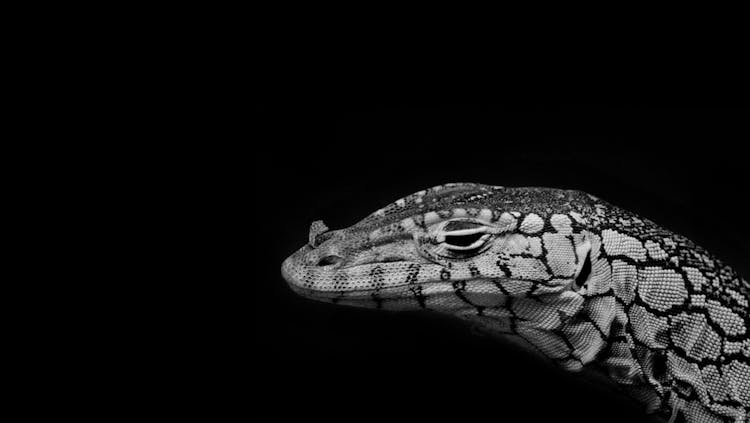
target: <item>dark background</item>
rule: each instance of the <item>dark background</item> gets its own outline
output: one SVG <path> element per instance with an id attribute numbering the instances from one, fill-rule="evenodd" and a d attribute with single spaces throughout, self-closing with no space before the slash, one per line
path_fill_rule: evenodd
<path id="1" fill-rule="evenodd" d="M 572 375 L 550 369 L 518 351 L 476 334 L 449 319 L 413 313 L 400 314 L 336 306 L 307 300 L 292 294 L 279 274 L 282 260 L 306 242 L 310 222 L 321 218 L 333 229 L 351 225 L 371 212 L 407 194 L 445 182 L 472 182 L 508 186 L 543 186 L 583 190 L 650 219 L 699 243 L 748 277 L 748 163 L 744 145 L 750 140 L 750 113 L 740 108 L 666 104 L 647 105 L 577 104 L 428 105 L 366 104 L 349 102 L 332 103 L 269 103 L 255 107 L 261 123 L 251 171 L 251 259 L 251 385 L 257 388 L 253 404 L 265 413 L 339 420 L 419 418 L 424 419 L 491 419 L 495 422 L 518 421 L 634 422 L 640 416 L 628 402 Z"/>

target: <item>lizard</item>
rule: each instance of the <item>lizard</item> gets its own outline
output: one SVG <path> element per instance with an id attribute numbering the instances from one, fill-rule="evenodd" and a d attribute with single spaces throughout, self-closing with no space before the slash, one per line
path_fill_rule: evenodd
<path id="1" fill-rule="evenodd" d="M 520 343 L 568 371 L 596 368 L 642 406 L 645 414 L 673 422 L 681 415 L 687 423 L 746 422 L 750 419 L 750 285 L 736 271 L 687 238 L 663 228 L 653 222 L 582 191 L 547 188 L 505 187 L 472 183 L 449 183 L 416 192 L 381 208 L 347 229 L 331 230 L 320 220 L 311 225 L 307 244 L 282 262 L 281 274 L 294 292 L 307 298 L 344 305 L 392 310 L 430 310 L 466 319 L 486 331 Z"/>

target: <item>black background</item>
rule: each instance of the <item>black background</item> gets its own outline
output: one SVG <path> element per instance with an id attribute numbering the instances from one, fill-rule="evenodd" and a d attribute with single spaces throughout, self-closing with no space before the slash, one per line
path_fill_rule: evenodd
<path id="1" fill-rule="evenodd" d="M 253 408 L 279 416 L 304 415 L 306 419 L 358 420 L 364 417 L 391 420 L 408 417 L 424 419 L 491 419 L 495 422 L 518 421 L 637 422 L 639 414 L 628 402 L 568 373 L 552 370 L 516 350 L 504 346 L 446 318 L 349 308 L 306 300 L 290 292 L 280 275 L 281 261 L 306 242 L 310 222 L 321 218 L 333 229 L 349 226 L 374 210 L 415 191 L 447 182 L 472 182 L 508 186 L 544 186 L 582 190 L 648 218 L 703 245 L 748 278 L 748 163 L 744 145 L 750 140 L 750 116 L 746 109 L 679 105 L 545 104 L 514 103 L 498 105 L 366 104 L 344 101 L 333 104 L 309 103 L 269 103 L 255 107 L 260 120 L 259 145 L 251 162 L 251 190 L 252 194 L 250 279 L 252 328 L 251 385 L 255 386 Z"/>

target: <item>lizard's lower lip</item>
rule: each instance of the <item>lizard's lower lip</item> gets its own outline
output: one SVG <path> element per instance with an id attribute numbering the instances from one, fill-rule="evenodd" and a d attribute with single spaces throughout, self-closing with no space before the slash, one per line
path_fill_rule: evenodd
<path id="1" fill-rule="evenodd" d="M 391 299 L 403 297 L 403 292 L 416 285 L 402 284 L 390 286 L 378 289 L 374 288 L 360 289 L 351 289 L 323 290 L 314 288 L 310 288 L 294 283 L 288 284 L 292 290 L 298 294 L 308 298 L 319 300 L 327 300 L 338 299 L 345 300 L 349 302 L 372 302 L 373 298 L 373 294 L 377 294 L 377 297 L 381 299 Z M 429 283 L 421 283 L 422 286 Z"/>
<path id="2" fill-rule="evenodd" d="M 360 291 L 377 290 L 377 287 L 367 288 L 346 287 L 346 283 L 347 277 L 342 275 L 355 275 L 360 276 L 368 274 L 378 265 L 399 265 L 404 266 L 415 262 L 404 260 L 394 260 L 380 263 L 369 263 L 346 267 L 340 267 L 336 265 L 319 266 L 308 264 L 298 255 L 302 249 L 285 260 L 282 265 L 281 271 L 284 278 L 290 285 L 314 292 L 332 292 L 336 293 L 344 291 Z M 339 278 L 340 286 L 333 285 L 323 286 L 311 282 L 317 279 L 324 279 L 334 281 Z M 400 284 L 386 284 L 382 287 L 394 287 Z"/>

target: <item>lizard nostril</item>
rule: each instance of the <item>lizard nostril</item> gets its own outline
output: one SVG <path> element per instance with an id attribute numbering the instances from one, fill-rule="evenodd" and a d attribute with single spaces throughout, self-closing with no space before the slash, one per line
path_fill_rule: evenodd
<path id="1" fill-rule="evenodd" d="M 342 261 L 343 259 L 342 257 L 334 255 L 329 255 L 324 257 L 318 262 L 318 266 L 324 266 L 333 265 L 338 263 Z"/>

